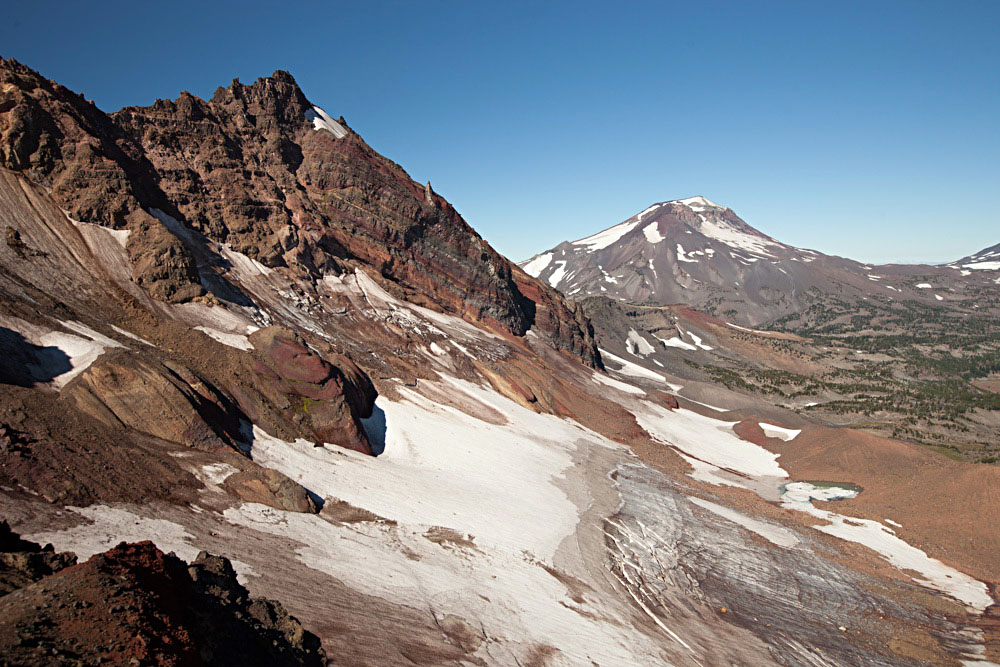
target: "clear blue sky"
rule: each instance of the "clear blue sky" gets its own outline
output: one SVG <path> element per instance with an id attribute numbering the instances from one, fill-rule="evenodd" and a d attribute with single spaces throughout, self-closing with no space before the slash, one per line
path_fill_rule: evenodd
<path id="1" fill-rule="evenodd" d="M 954 259 L 1000 241 L 1000 2 L 814 1 L 488 3 L 479 1 L 242 3 L 49 2 L 8 2 L 0 12 L 0 55 L 15 58 L 95 100 L 105 111 L 175 96 L 183 89 L 204 97 L 236 77 L 247 83 L 278 68 L 291 71 L 311 100 L 335 116 L 342 115 L 370 144 L 448 198 L 495 248 L 516 260 L 615 223 L 656 202 L 699 194 L 729 206 L 757 228 L 783 241 L 867 261 L 942 261 Z"/>

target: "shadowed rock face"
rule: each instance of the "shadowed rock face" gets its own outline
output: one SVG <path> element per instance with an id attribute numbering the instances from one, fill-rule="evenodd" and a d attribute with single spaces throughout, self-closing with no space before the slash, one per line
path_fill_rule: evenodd
<path id="1" fill-rule="evenodd" d="M 443 197 L 411 179 L 401 167 L 375 152 L 353 131 L 340 137 L 312 126 L 313 107 L 288 73 L 279 71 L 248 86 L 235 81 L 206 101 L 184 92 L 176 101 L 159 100 L 150 107 L 129 107 L 108 116 L 77 95 L 14 61 L 0 60 L 0 164 L 45 185 L 74 219 L 130 229 L 129 248 L 134 280 L 160 301 L 181 302 L 203 295 L 190 249 L 146 211 L 158 208 L 211 241 L 224 243 L 269 267 L 289 267 L 297 277 L 313 280 L 360 264 L 370 267 L 403 289 L 412 298 L 519 336 L 533 326 L 557 348 L 571 351 L 593 366 L 601 364 L 585 319 L 550 288 L 521 273 L 487 244 Z"/>
<path id="2" fill-rule="evenodd" d="M 18 534 L 12 531 L 6 520 L 0 522 L 0 597 L 35 582 L 51 574 L 76 563 L 76 555 L 67 552 L 56 553 L 51 545 L 42 546 L 36 543 L 22 539 Z M 0 444 L 4 437 L 0 426 Z"/>
<path id="3" fill-rule="evenodd" d="M 23 665 L 79 664 L 148 665 L 324 665 L 326 658 L 317 638 L 306 630 L 276 602 L 249 596 L 227 559 L 202 553 L 189 565 L 173 555 L 165 555 L 150 542 L 122 544 L 83 563 L 69 568 L 75 557 L 58 564 L 57 573 L 27 581 L 0 599 L 0 614 L 7 622 L 0 625 L 0 649 L 5 663 Z"/>

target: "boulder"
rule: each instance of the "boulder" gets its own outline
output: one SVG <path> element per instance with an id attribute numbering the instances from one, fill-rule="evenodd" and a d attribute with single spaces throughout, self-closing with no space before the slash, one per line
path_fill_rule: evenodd
<path id="1" fill-rule="evenodd" d="M 226 490 L 246 502 L 263 504 L 281 510 L 294 512 L 313 513 L 318 512 L 318 507 L 305 488 L 278 471 L 261 467 L 259 467 L 235 473 L 226 478 L 222 485 Z"/>
<path id="2" fill-rule="evenodd" d="M 329 354 L 330 360 L 322 357 L 299 336 L 287 328 L 274 326 L 259 330 L 249 336 L 254 348 L 255 361 L 253 367 L 257 382 L 253 388 L 244 387 L 234 393 L 244 411 L 257 423 L 267 426 L 267 415 L 276 411 L 282 420 L 291 424 L 294 433 L 318 443 L 329 443 L 370 454 L 371 448 L 360 420 L 371 415 L 377 393 L 369 377 L 350 360 L 341 355 Z"/>

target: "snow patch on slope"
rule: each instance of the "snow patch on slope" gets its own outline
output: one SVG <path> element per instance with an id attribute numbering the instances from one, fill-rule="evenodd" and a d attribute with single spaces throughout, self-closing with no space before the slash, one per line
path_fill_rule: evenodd
<path id="1" fill-rule="evenodd" d="M 571 245 L 585 247 L 588 252 L 592 252 L 606 248 L 616 242 L 635 228 L 639 223 L 639 219 L 635 220 L 629 220 L 597 233 L 589 237 L 572 242 Z"/>
<path id="2" fill-rule="evenodd" d="M 555 268 L 547 280 L 552 287 L 556 287 L 565 275 L 567 263 L 566 261 L 555 262 Z"/>
<path id="3" fill-rule="evenodd" d="M 726 207 L 717 204 L 700 195 L 680 200 L 675 200 L 669 203 L 672 203 L 684 205 L 696 211 L 702 211 L 707 208 L 711 208 L 725 210 Z"/>
<path id="4" fill-rule="evenodd" d="M 610 369 L 615 372 L 628 376 L 652 380 L 666 384 L 673 391 L 680 391 L 681 386 L 670 383 L 660 374 L 613 354 L 608 351 L 603 349 L 599 349 L 603 359 L 614 361 L 622 367 L 619 369 Z"/>
<path id="5" fill-rule="evenodd" d="M 644 403 L 632 411 L 638 423 L 654 440 L 674 447 L 693 457 L 722 469 L 727 469 L 752 477 L 787 478 L 788 474 L 777 463 L 777 455 L 755 444 L 740 439 L 732 430 L 736 422 L 726 422 L 706 417 L 686 409 L 670 410 L 651 403 Z"/>
<path id="6" fill-rule="evenodd" d="M 665 237 L 659 232 L 658 223 L 653 222 L 643 227 L 643 233 L 646 239 L 650 243 L 655 244 L 663 241 Z"/>
<path id="7" fill-rule="evenodd" d="M 760 255 L 773 256 L 769 250 L 783 246 L 762 236 L 754 235 L 742 230 L 725 220 L 719 218 L 700 215 L 699 231 L 706 236 L 715 239 L 732 247 Z"/>
<path id="8" fill-rule="evenodd" d="M 252 350 L 253 346 L 246 335 L 232 333 L 228 333 L 206 326 L 197 326 L 195 329 L 204 333 L 215 340 L 227 346 L 246 351 Z"/>
<path id="9" fill-rule="evenodd" d="M 810 502 L 787 501 L 782 505 L 830 522 L 826 525 L 813 526 L 817 530 L 865 546 L 878 553 L 900 570 L 919 573 L 922 578 L 914 578 L 917 583 L 942 592 L 962 602 L 975 611 L 981 612 L 993 603 L 986 584 L 942 563 L 897 537 L 891 530 L 877 521 L 844 516 L 828 511 L 815 508 Z"/>
<path id="10" fill-rule="evenodd" d="M 527 262 L 522 268 L 528 274 L 534 277 L 538 277 L 541 273 L 549 264 L 553 256 L 553 253 L 547 252 L 534 258 Z"/>
<path id="11" fill-rule="evenodd" d="M 305 112 L 305 118 L 313 123 L 314 130 L 326 130 L 333 134 L 335 138 L 340 139 L 347 135 L 348 131 L 337 121 L 332 118 L 320 107 L 315 106 Z"/>
<path id="12" fill-rule="evenodd" d="M 763 430 L 766 436 L 777 438 L 787 442 L 793 440 L 802 432 L 801 429 L 791 429 L 774 425 L 764 422 L 759 422 L 759 425 Z"/>
<path id="13" fill-rule="evenodd" d="M 656 351 L 655 348 L 647 341 L 634 329 L 630 329 L 626 341 L 626 346 L 630 354 L 641 356 L 646 356 Z"/>
<path id="14" fill-rule="evenodd" d="M 692 259 L 687 256 L 683 247 L 679 242 L 676 247 L 677 260 L 683 262 L 697 263 L 698 259 Z"/>

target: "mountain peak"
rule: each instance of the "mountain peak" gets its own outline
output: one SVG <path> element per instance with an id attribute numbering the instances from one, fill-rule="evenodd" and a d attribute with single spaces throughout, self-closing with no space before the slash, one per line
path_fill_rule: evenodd
<path id="1" fill-rule="evenodd" d="M 700 195 L 684 199 L 674 200 L 665 203 L 678 204 L 683 205 L 696 210 L 707 208 L 724 209 L 729 208 L 715 203 Z"/>

